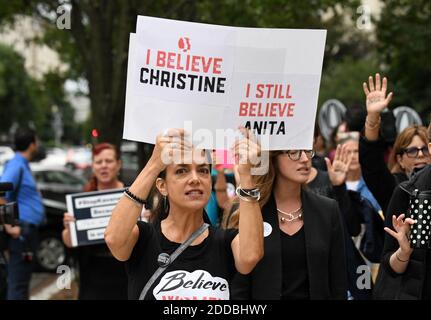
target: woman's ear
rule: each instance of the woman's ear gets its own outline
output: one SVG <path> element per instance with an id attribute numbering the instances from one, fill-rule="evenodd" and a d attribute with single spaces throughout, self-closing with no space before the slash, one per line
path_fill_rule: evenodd
<path id="1" fill-rule="evenodd" d="M 167 190 L 166 189 L 166 184 L 165 180 L 161 178 L 157 178 L 156 181 L 156 187 L 160 193 L 164 196 L 167 196 L 168 194 Z"/>

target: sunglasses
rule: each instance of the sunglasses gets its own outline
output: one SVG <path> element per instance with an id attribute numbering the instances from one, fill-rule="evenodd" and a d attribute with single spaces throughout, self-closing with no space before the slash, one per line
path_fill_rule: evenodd
<path id="1" fill-rule="evenodd" d="M 303 151 L 309 160 L 313 158 L 315 154 L 315 151 L 313 150 L 284 150 L 280 152 L 283 154 L 287 154 L 290 159 L 294 161 L 298 161 L 301 157 Z"/>
<path id="2" fill-rule="evenodd" d="M 419 153 L 420 150 L 424 156 L 429 156 L 430 154 L 427 146 L 420 147 L 422 148 L 412 147 L 403 149 L 403 153 L 404 153 L 410 158 L 414 158 L 418 157 Z"/>

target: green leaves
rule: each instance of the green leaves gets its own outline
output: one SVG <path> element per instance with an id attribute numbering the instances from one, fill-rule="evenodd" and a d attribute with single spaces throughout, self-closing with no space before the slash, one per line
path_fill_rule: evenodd
<path id="1" fill-rule="evenodd" d="M 411 106 L 424 115 L 429 112 L 431 105 L 431 87 L 429 84 L 431 81 L 431 65 L 429 61 L 431 49 L 431 2 L 427 0 L 408 1 L 398 0 L 387 0 L 378 25 L 377 35 L 378 39 L 378 49 L 381 54 L 382 60 L 389 66 L 389 78 L 394 82 L 395 90 L 394 100 L 396 105 L 402 104 Z"/>

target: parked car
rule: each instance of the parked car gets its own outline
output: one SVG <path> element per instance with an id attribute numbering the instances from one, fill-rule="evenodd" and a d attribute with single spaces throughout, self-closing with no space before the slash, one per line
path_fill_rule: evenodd
<path id="1" fill-rule="evenodd" d="M 86 181 L 81 177 L 64 167 L 52 167 L 35 164 L 30 164 L 39 189 L 41 192 L 46 213 L 46 222 L 40 229 L 40 245 L 36 254 L 37 270 L 42 271 L 55 272 L 58 266 L 65 263 L 67 258 L 67 251 L 62 241 L 61 235 L 63 228 L 63 215 L 67 210 L 65 196 L 72 193 L 82 192 L 83 186 Z"/>
<path id="2" fill-rule="evenodd" d="M 67 150 L 66 161 L 65 166 L 76 173 L 87 179 L 91 175 L 92 159 L 92 153 L 90 148 L 84 147 L 72 147 Z"/>
<path id="3" fill-rule="evenodd" d="M 14 157 L 14 152 L 12 148 L 8 146 L 0 146 L 0 165 L 3 165 L 4 163 Z"/>
<path id="4" fill-rule="evenodd" d="M 51 166 L 65 166 L 67 161 L 67 152 L 65 149 L 61 148 L 50 148 L 46 150 L 46 157 L 42 160 L 38 162 L 40 165 Z"/>

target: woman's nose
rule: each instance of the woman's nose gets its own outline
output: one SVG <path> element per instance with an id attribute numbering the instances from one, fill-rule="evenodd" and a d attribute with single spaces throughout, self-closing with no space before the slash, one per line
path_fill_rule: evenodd
<path id="1" fill-rule="evenodd" d="M 424 153 L 423 149 L 418 149 L 418 157 L 425 157 L 425 153 Z"/>
<path id="2" fill-rule="evenodd" d="M 303 151 L 301 151 L 301 153 L 299 161 L 302 162 L 307 162 L 309 160 L 305 152 Z"/>
<path id="3" fill-rule="evenodd" d="M 190 179 L 193 184 L 193 182 L 195 183 L 200 181 L 199 178 L 199 177 L 196 171 L 195 170 L 191 170 L 191 177 Z"/>

